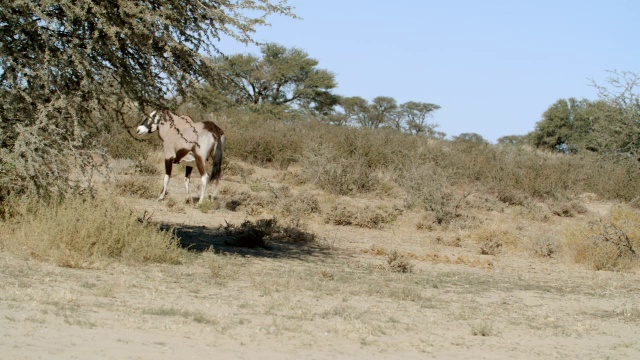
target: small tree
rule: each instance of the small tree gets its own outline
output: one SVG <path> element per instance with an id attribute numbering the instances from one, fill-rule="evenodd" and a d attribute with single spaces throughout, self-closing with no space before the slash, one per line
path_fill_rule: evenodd
<path id="1" fill-rule="evenodd" d="M 598 122 L 595 127 L 599 135 L 598 139 L 603 148 L 618 152 L 636 155 L 640 154 L 640 76 L 636 73 L 625 71 L 611 71 L 610 76 L 607 80 L 608 85 L 599 85 L 594 82 L 594 86 L 597 88 L 600 100 L 604 103 L 600 107 L 597 112 L 600 117 L 608 120 Z"/>

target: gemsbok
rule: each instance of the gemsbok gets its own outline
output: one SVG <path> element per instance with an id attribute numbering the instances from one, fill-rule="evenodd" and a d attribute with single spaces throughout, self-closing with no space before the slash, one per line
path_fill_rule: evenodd
<path id="1" fill-rule="evenodd" d="M 202 204 L 206 196 L 206 187 L 208 182 L 215 180 L 217 185 L 221 175 L 221 168 L 225 138 L 224 132 L 212 121 L 194 122 L 189 116 L 178 116 L 167 110 L 163 111 L 153 111 L 137 128 L 137 134 L 141 135 L 157 131 L 160 138 L 163 142 L 163 148 L 165 160 L 165 173 L 163 190 L 158 200 L 164 200 L 172 171 L 172 165 L 181 162 L 194 162 L 201 176 L 202 185 L 201 194 L 198 204 Z M 189 180 L 193 167 L 186 165 L 185 182 L 187 200 L 190 200 L 189 193 Z M 210 156 L 213 160 L 211 174 L 206 174 L 205 163 Z"/>

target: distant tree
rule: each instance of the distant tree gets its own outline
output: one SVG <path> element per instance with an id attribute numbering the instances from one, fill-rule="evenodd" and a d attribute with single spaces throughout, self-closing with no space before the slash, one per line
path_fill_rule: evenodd
<path id="1" fill-rule="evenodd" d="M 431 123 L 426 122 L 432 115 L 434 111 L 440 109 L 440 106 L 435 104 L 410 101 L 400 105 L 401 118 L 403 119 L 405 129 L 410 133 L 417 134 L 424 134 L 429 136 L 433 136 L 437 133 L 435 130 L 439 124 Z"/>
<path id="2" fill-rule="evenodd" d="M 317 68 L 318 61 L 309 57 L 307 53 L 302 50 L 294 48 L 288 48 L 272 43 L 261 46 L 262 58 L 246 54 L 238 54 L 225 57 L 221 56 L 215 59 L 218 65 L 217 70 L 223 75 L 212 78 L 212 84 L 215 89 L 230 99 L 234 104 L 248 105 L 254 109 L 266 104 L 270 105 L 302 108 L 316 114 L 328 114 L 339 101 L 338 96 L 330 93 L 336 86 L 335 75 L 326 70 Z"/>
<path id="3" fill-rule="evenodd" d="M 257 26 L 265 24 L 265 17 L 273 13 L 293 16 L 285 1 L 259 0 L 233 1 L 211 0 L 97 1 L 81 0 L 43 1 L 7 0 L 0 2 L 0 146 L 0 206 L 8 194 L 35 193 L 41 196 L 63 193 L 72 183 L 67 160 L 72 156 L 88 176 L 92 156 L 88 151 L 95 145 L 98 133 L 107 126 L 123 120 L 123 114 L 133 106 L 139 110 L 147 106 L 162 108 L 174 107 L 176 99 L 184 98 L 198 79 L 213 77 L 218 70 L 208 58 L 217 51 L 217 43 L 222 35 L 247 43 L 253 42 L 252 37 Z"/>
<path id="4" fill-rule="evenodd" d="M 475 133 L 462 133 L 458 135 L 453 137 L 453 141 L 480 144 L 488 144 L 490 143 L 479 134 Z"/>
<path id="5" fill-rule="evenodd" d="M 435 123 L 428 123 L 427 121 L 440 106 L 435 104 L 410 101 L 399 106 L 393 97 L 379 96 L 373 99 L 371 103 L 359 96 L 341 98 L 338 105 L 343 109 L 343 113 L 336 113 L 332 118 L 343 124 L 347 123 L 369 128 L 375 128 L 386 127 L 415 134 L 423 134 L 428 136 L 444 138 L 445 134 L 435 130 L 439 125 Z"/>
<path id="6" fill-rule="evenodd" d="M 372 100 L 372 102 L 370 106 L 369 117 L 368 116 L 369 121 L 366 125 L 366 127 L 377 128 L 385 125 L 389 126 L 393 126 L 394 119 L 397 114 L 395 113 L 398 108 L 397 102 L 394 98 L 390 97 L 382 96 L 378 96 Z"/>
<path id="7" fill-rule="evenodd" d="M 354 97 L 345 97 L 340 100 L 339 104 L 344 111 L 344 118 L 346 119 L 346 123 L 350 123 L 359 125 L 365 127 L 369 124 L 370 110 L 369 103 L 364 99 L 355 95 Z"/>
<path id="8" fill-rule="evenodd" d="M 528 135 L 507 135 L 509 136 L 504 136 L 497 139 L 497 144 L 502 145 L 509 145 L 514 146 L 527 144 L 528 140 Z"/>

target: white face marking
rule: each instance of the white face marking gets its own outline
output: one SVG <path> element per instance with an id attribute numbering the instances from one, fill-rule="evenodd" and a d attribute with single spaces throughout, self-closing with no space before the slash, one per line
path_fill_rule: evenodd
<path id="1" fill-rule="evenodd" d="M 137 135 L 141 135 L 145 134 L 149 132 L 149 130 L 146 126 L 142 125 L 139 125 L 137 129 Z"/>

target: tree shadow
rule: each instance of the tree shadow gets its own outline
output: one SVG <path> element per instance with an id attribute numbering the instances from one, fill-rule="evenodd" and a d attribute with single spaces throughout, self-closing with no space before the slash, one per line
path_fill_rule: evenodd
<path id="1" fill-rule="evenodd" d="M 218 253 L 229 253 L 244 256 L 251 256 L 269 258 L 281 258 L 302 259 L 312 257 L 323 257 L 330 256 L 332 252 L 328 246 L 322 245 L 314 234 L 303 230 L 295 224 L 281 225 L 274 219 L 262 219 L 254 222 L 246 221 L 239 225 L 235 224 L 228 224 L 215 228 L 210 227 L 179 224 L 160 224 L 160 228 L 164 230 L 173 230 L 180 241 L 180 245 L 187 250 L 195 252 L 214 251 Z"/>

